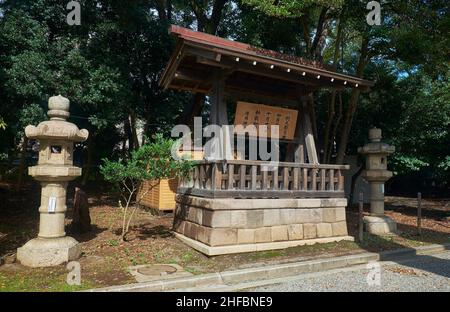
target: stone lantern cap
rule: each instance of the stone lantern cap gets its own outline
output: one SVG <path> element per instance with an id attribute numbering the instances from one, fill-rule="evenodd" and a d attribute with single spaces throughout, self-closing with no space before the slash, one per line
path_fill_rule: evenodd
<path id="1" fill-rule="evenodd" d="M 60 95 L 49 98 L 48 105 L 49 111 L 47 113 L 51 120 L 41 122 L 38 126 L 34 126 L 30 125 L 25 128 L 25 133 L 28 138 L 33 139 L 58 139 L 76 142 L 81 142 L 86 140 L 89 134 L 88 130 L 84 129 L 80 130 L 75 124 L 65 121 L 70 115 L 69 111 L 70 101 L 66 98 Z"/>
<path id="2" fill-rule="evenodd" d="M 395 147 L 390 145 L 386 143 L 381 142 L 382 134 L 382 130 L 377 128 L 373 128 L 369 130 L 369 138 L 371 142 L 368 143 L 362 147 L 358 147 L 358 153 L 363 154 L 387 154 L 385 155 L 391 154 L 395 152 Z"/>

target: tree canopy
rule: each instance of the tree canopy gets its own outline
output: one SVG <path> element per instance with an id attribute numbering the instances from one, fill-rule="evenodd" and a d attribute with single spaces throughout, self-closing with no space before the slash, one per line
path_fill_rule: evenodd
<path id="1" fill-rule="evenodd" d="M 71 26 L 66 23 L 67 10 L 65 1 L 45 0 L 0 0 L 0 160 L 12 163 L 23 153 L 23 123 L 35 123 L 44 117 L 48 97 L 60 93 L 71 100 L 71 119 L 81 127 L 89 128 L 91 135 L 89 141 L 78 146 L 78 159 L 85 167 L 83 181 L 98 177 L 96 169 L 104 157 L 128 158 L 141 144 L 137 134 L 140 124 L 148 138 L 157 132 L 168 133 L 172 126 L 191 113 L 199 114 L 208 107 L 204 98 L 186 93 L 160 90 L 158 81 L 173 48 L 173 41 L 167 33 L 168 24 L 175 24 L 285 53 L 292 54 L 320 61 L 336 70 L 377 81 L 371 93 L 361 93 L 357 90 L 339 92 L 324 90 L 315 93 L 313 103 L 315 132 L 322 162 L 345 162 L 345 155 L 356 153 L 356 148 L 367 141 L 368 127 L 375 126 L 382 128 L 386 139 L 397 147 L 391 167 L 398 174 L 405 175 L 417 172 L 431 177 L 443 185 L 448 185 L 450 173 L 450 93 L 449 84 L 450 28 L 449 1 L 439 0 L 381 2 L 382 25 L 369 26 L 366 21 L 368 1 L 352 0 L 304 0 L 189 0 L 142 0 L 129 2 L 117 0 L 80 0 L 82 13 L 80 26 Z"/>

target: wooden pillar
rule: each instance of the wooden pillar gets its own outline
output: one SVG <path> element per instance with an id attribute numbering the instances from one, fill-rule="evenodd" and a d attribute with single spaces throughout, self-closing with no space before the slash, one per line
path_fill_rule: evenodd
<path id="1" fill-rule="evenodd" d="M 313 131 L 310 114 L 309 115 L 308 105 L 309 97 L 302 97 L 301 102 L 302 100 L 303 115 L 302 113 L 304 124 L 304 136 L 306 151 L 308 158 L 308 163 L 318 164 L 318 158 L 315 143 Z"/>
<path id="2" fill-rule="evenodd" d="M 298 115 L 296 125 L 295 135 L 294 138 L 295 142 L 289 143 L 287 149 L 286 157 L 286 161 L 290 162 L 303 163 L 305 162 L 305 131 L 304 126 L 303 107 L 303 103 L 299 101 L 298 108 Z"/>
<path id="3" fill-rule="evenodd" d="M 213 124 L 221 126 L 227 125 L 229 124 L 228 119 L 227 108 L 225 98 L 225 81 L 226 77 L 219 72 L 215 76 L 213 80 L 213 84 L 212 91 L 210 95 L 210 100 L 211 106 L 209 124 Z M 233 133 L 223 126 L 220 141 L 221 146 L 220 148 L 222 152 L 222 157 L 227 159 L 231 159 L 233 146 L 232 143 L 234 138 Z"/>

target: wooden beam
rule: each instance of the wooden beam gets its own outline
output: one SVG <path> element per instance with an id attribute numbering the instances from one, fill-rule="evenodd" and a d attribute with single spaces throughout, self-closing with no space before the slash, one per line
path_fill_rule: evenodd
<path id="1" fill-rule="evenodd" d="M 271 105 L 296 107 L 299 102 L 292 100 L 269 95 L 263 95 L 259 93 L 249 92 L 241 90 L 236 89 L 228 85 L 227 84 L 225 90 L 227 95 L 235 100 L 247 101 L 265 104 Z"/>
<path id="2" fill-rule="evenodd" d="M 286 161 L 293 161 L 297 163 L 304 163 L 305 160 L 304 153 L 306 143 L 305 143 L 303 109 L 301 102 L 297 101 L 296 103 L 296 107 L 299 113 L 298 114 L 294 139 L 294 141 L 288 144 L 287 148 L 287 152 Z"/>
<path id="3" fill-rule="evenodd" d="M 222 58 L 221 62 L 218 62 L 203 58 L 198 58 L 197 61 L 202 64 L 223 68 L 228 68 L 235 67 L 236 71 L 238 71 L 273 78 L 278 80 L 282 80 L 292 82 L 298 84 L 320 87 L 321 85 L 314 81 L 314 80 L 297 75 L 297 78 L 294 73 L 289 73 L 277 70 L 271 70 L 265 67 L 258 66 L 258 64 L 255 66 L 250 63 L 243 61 L 236 62 L 225 58 Z"/>
<path id="4" fill-rule="evenodd" d="M 303 77 L 302 72 L 291 70 L 287 72 L 286 68 L 275 67 L 273 70 L 265 64 L 256 63 L 256 66 L 250 61 L 241 58 L 238 62 L 229 57 L 222 56 L 220 62 L 216 61 L 211 57 L 207 58 L 201 56 L 197 58 L 197 62 L 206 65 L 224 68 L 232 67 L 236 67 L 236 70 L 253 74 L 257 74 L 263 76 L 270 77 L 281 80 L 289 81 L 294 83 L 314 86 L 319 87 L 326 87 L 339 90 L 341 89 L 345 89 L 345 85 L 341 85 L 337 82 L 332 82 L 330 77 L 322 77 L 321 75 L 308 73 Z M 188 53 L 196 54 L 200 54 L 202 50 L 194 49 L 190 49 Z"/>
<path id="5" fill-rule="evenodd" d="M 161 87 L 163 87 L 164 90 L 168 88 L 172 81 L 174 77 L 174 75 L 177 69 L 185 55 L 185 50 L 183 50 L 184 42 L 183 40 L 179 41 L 178 41 L 177 45 L 168 63 L 168 65 L 163 73 L 163 74 L 159 83 Z"/>
<path id="6" fill-rule="evenodd" d="M 255 190 L 212 190 L 192 188 L 183 187 L 179 187 L 177 191 L 178 194 L 190 195 L 209 198 L 343 198 L 345 194 L 343 191 L 321 191 L 299 190 L 273 190 L 269 189 Z"/>
<path id="7" fill-rule="evenodd" d="M 245 60 L 256 61 L 267 65 L 271 64 L 278 68 L 285 70 L 289 68 L 298 73 L 306 72 L 308 76 L 317 77 L 315 76 L 319 75 L 329 82 L 329 87 L 334 88 L 340 88 L 344 81 L 348 81 L 347 85 L 343 86 L 344 88 L 353 87 L 358 84 L 361 91 L 367 91 L 370 87 L 374 85 L 374 82 L 353 76 L 348 75 L 325 69 L 294 63 L 284 60 L 268 57 L 254 53 L 248 54 L 248 51 L 236 50 L 229 47 L 225 47 L 213 46 L 198 42 L 190 41 L 186 43 L 192 50 L 195 54 L 195 50 L 208 51 L 212 51 L 215 53 L 221 53 L 222 57 L 226 56 L 234 59 L 238 56 L 240 60 Z M 331 82 L 331 78 L 334 78 L 334 82 Z"/>

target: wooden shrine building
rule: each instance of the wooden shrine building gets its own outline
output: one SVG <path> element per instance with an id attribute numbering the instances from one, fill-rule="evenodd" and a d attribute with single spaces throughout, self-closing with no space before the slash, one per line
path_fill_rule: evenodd
<path id="1" fill-rule="evenodd" d="M 171 26 L 170 31 L 177 39 L 175 50 L 160 80 L 160 85 L 165 89 L 187 90 L 208 95 L 210 106 L 209 124 L 226 125 L 230 124 L 227 102 L 236 103 L 234 125 L 260 118 L 260 124 L 280 124 L 279 140 L 286 146 L 282 160 L 268 171 L 266 161 L 246 159 L 245 153 L 233 159 L 199 160 L 191 173 L 191 177 L 180 183 L 176 198 L 177 204 L 174 221 L 174 229 L 178 238 L 194 248 L 208 255 L 256 251 L 283 248 L 299 245 L 353 239 L 348 235 L 345 214 L 344 180 L 343 173 L 349 166 L 341 165 L 319 164 L 314 138 L 313 123 L 312 92 L 320 88 L 338 89 L 358 88 L 365 92 L 374 84 L 370 81 L 328 70 L 319 63 L 229 40 L 176 26 Z"/>

